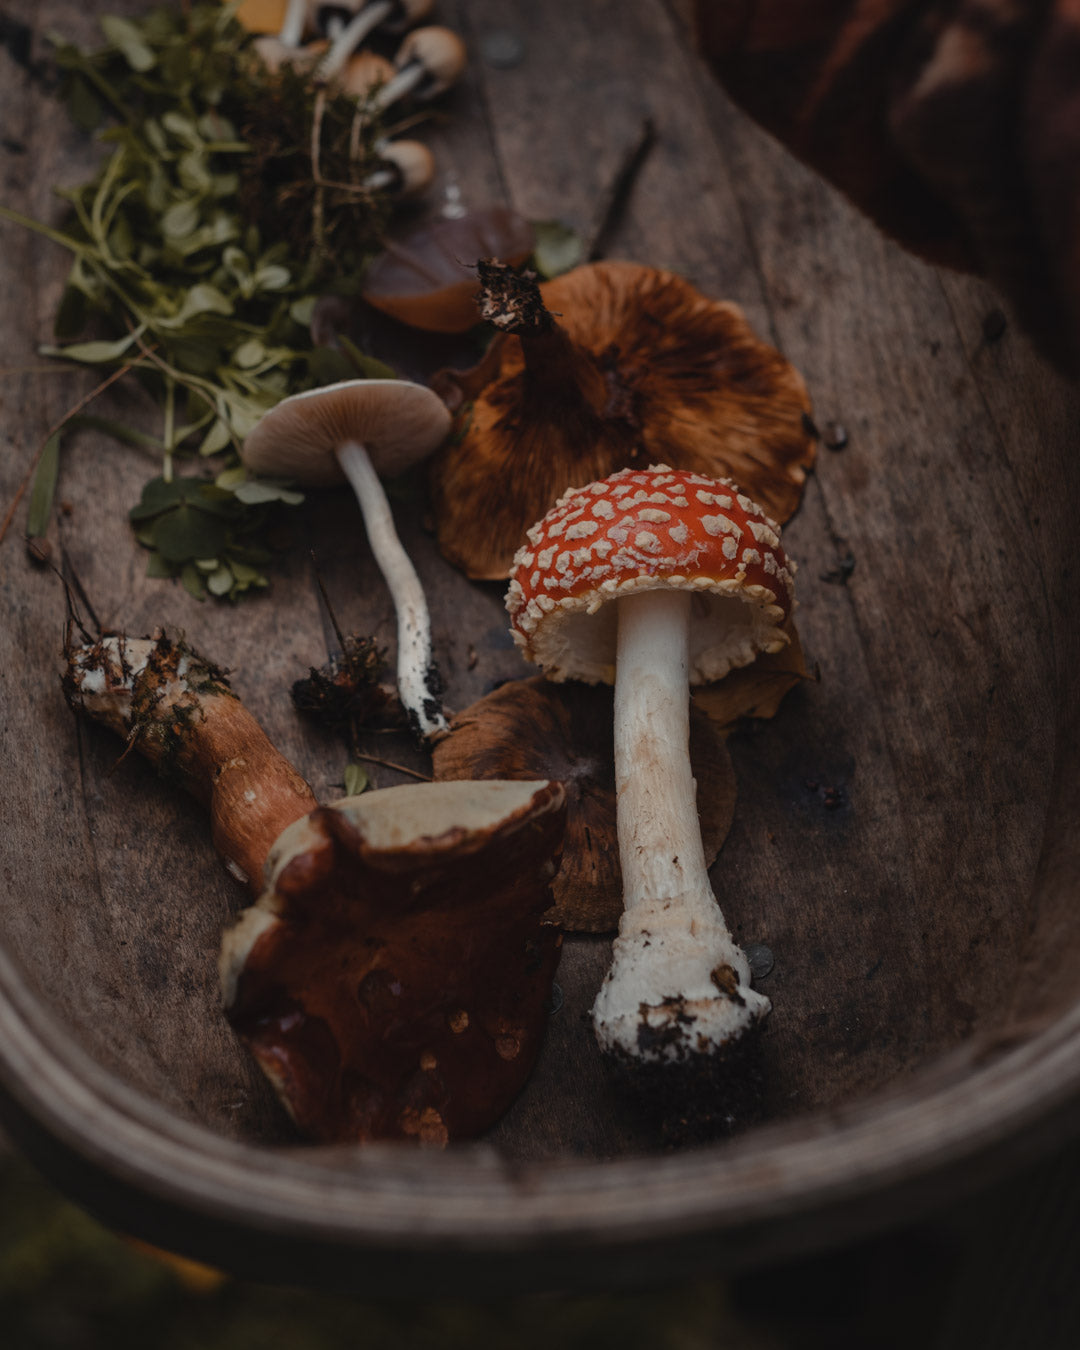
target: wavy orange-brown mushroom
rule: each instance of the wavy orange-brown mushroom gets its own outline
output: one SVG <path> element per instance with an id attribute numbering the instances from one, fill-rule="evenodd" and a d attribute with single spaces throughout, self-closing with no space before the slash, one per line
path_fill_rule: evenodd
<path id="1" fill-rule="evenodd" d="M 676 469 L 733 479 L 781 522 L 797 508 L 815 449 L 809 400 L 802 376 L 780 353 L 756 337 L 736 304 L 708 299 L 673 272 L 627 262 L 604 262 L 585 265 L 543 285 L 500 264 L 480 264 L 480 314 L 501 330 L 480 364 L 471 372 L 444 371 L 433 383 L 456 415 L 455 429 L 433 461 L 431 482 L 439 546 L 448 560 L 475 579 L 506 577 L 524 534 L 569 487 L 604 478 L 617 470 L 665 463 Z"/>

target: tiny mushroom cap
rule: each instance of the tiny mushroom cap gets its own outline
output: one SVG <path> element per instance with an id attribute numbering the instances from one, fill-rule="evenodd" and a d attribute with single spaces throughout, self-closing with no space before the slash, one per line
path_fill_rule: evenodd
<path id="1" fill-rule="evenodd" d="M 566 494 L 533 530 L 515 559 L 507 600 L 517 644 L 554 679 L 615 682 L 614 733 L 617 822 L 625 904 L 611 968 L 593 1008 L 593 1022 L 601 1049 L 624 1065 L 702 1066 L 737 1042 L 770 1010 L 769 1000 L 750 988 L 750 966 L 724 922 L 711 888 L 700 834 L 689 754 L 689 683 L 713 680 L 788 642 L 783 626 L 794 604 L 792 572 L 773 522 L 731 482 L 656 465 L 648 470 L 626 470 Z"/>
<path id="2" fill-rule="evenodd" d="M 415 29 L 406 36 L 394 58 L 398 73 L 392 81 L 380 90 L 375 99 L 376 105 L 382 110 L 407 94 L 424 101 L 435 98 L 456 83 L 464 71 L 467 63 L 466 45 L 457 34 L 448 28 L 436 25 Z"/>
<path id="3" fill-rule="evenodd" d="M 435 174 L 435 159 L 429 148 L 422 142 L 412 139 L 381 142 L 376 148 L 379 163 L 366 180 L 366 186 L 374 190 L 384 190 L 401 197 L 412 195 L 424 191 L 433 181 Z"/>
<path id="4" fill-rule="evenodd" d="M 283 832 L 266 861 L 266 891 L 223 938 L 219 969 L 226 1012 L 303 1134 L 327 1143 L 406 1138 L 431 1147 L 478 1135 L 502 1114 L 526 1081 L 544 1034 L 561 936 L 544 920 L 566 820 L 564 794 L 559 783 L 490 781 L 426 784 L 385 789 L 319 808 Z"/>
<path id="5" fill-rule="evenodd" d="M 399 696 L 418 737 L 427 738 L 445 730 L 447 723 L 440 704 L 441 681 L 432 656 L 429 612 L 419 579 L 399 540 L 379 475 L 393 477 L 405 472 L 433 450 L 449 430 L 450 416 L 438 397 L 424 386 L 397 380 L 350 380 L 310 390 L 284 399 L 267 412 L 245 440 L 241 457 L 248 468 L 266 476 L 287 476 L 312 485 L 328 485 L 348 478 L 360 505 L 372 551 L 391 592 L 397 615 Z"/>
<path id="6" fill-rule="evenodd" d="M 390 61 L 374 52 L 364 51 L 352 57 L 342 71 L 336 85 L 339 91 L 346 94 L 359 101 L 366 100 L 377 87 L 387 84 L 394 74 L 394 67 Z"/>

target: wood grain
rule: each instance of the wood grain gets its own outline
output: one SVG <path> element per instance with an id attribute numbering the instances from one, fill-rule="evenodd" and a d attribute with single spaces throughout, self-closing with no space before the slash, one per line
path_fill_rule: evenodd
<path id="1" fill-rule="evenodd" d="M 450 192 L 584 228 L 646 116 L 657 138 L 609 241 L 609 254 L 678 269 L 709 295 L 733 300 L 808 378 L 818 425 L 844 423 L 847 447 L 826 450 L 784 542 L 800 563 L 798 628 L 817 680 L 795 689 L 773 721 L 741 729 L 729 739 L 740 791 L 734 824 L 712 877 L 739 941 L 766 943 L 774 955 L 754 1126 L 698 1152 L 670 1152 L 606 1079 L 584 1018 L 609 957 L 603 939 L 569 938 L 558 978 L 565 996 L 532 1083 L 486 1142 L 452 1155 L 324 1153 L 299 1147 L 219 1012 L 214 963 L 220 930 L 245 897 L 217 865 L 200 811 L 168 790 L 103 732 L 73 723 L 57 686 L 64 599 L 56 575 L 27 561 L 17 527 L 0 549 L 0 752 L 6 765 L 0 854 L 0 1068 L 7 1119 L 25 1147 L 86 1204 L 145 1237 L 248 1270 L 378 1290 L 414 1282 L 501 1278 L 521 1288 L 755 1260 L 892 1222 L 928 1203 L 944 1182 L 969 1185 L 1075 1126 L 1080 1054 L 1077 786 L 1078 618 L 1070 524 L 1077 510 L 1076 391 L 1046 372 L 1011 325 L 992 343 L 982 333 L 991 293 L 911 261 L 724 102 L 689 50 L 678 17 L 660 6 L 443 0 L 439 13 L 471 46 L 470 74 L 424 135 L 439 155 L 440 178 L 421 209 L 434 214 Z M 350 500 L 313 493 L 267 595 L 230 610 L 144 576 L 145 558 L 123 524 L 148 464 L 98 433 L 83 431 L 65 444 L 52 547 L 79 577 L 102 624 L 141 634 L 162 623 L 232 670 L 238 693 L 322 797 L 340 795 L 346 751 L 293 714 L 287 688 L 329 648 L 310 548 L 344 630 L 370 633 L 393 652 L 393 616 Z M 3 5 L 8 45 L 0 54 L 3 199 L 45 220 L 60 217 L 50 184 L 84 179 L 94 156 L 9 34 L 29 25 L 33 63 L 45 58 L 47 29 L 92 41 L 94 13 L 138 10 L 136 0 Z M 47 339 L 67 260 L 52 244 L 1 224 L 0 279 L 8 320 L 0 346 L 0 506 L 7 505 L 47 428 L 93 384 L 88 375 L 44 370 L 35 346 Z M 508 639 L 499 587 L 470 584 L 442 563 L 425 528 L 422 479 L 394 509 L 433 603 L 434 638 L 453 709 L 526 672 Z M 485 62 L 484 39 L 509 28 L 524 52 L 511 68 Z M 379 734 L 366 747 L 382 758 L 424 768 L 404 739 Z M 152 424 L 153 410 L 122 389 L 107 406 Z M 420 375 L 444 354 L 419 342 L 408 350 Z M 380 787 L 404 779 L 376 767 Z"/>

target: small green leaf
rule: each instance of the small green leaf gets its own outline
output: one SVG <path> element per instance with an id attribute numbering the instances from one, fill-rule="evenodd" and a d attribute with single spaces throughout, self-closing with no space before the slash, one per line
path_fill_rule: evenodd
<path id="1" fill-rule="evenodd" d="M 305 499 L 302 494 L 262 480 L 250 480 L 238 484 L 234 490 L 235 497 L 246 505 L 252 505 L 275 501 L 279 501 L 291 505 L 298 505 Z"/>
<path id="2" fill-rule="evenodd" d="M 307 329 L 310 325 L 317 298 L 313 295 L 307 295 L 296 300 L 291 304 L 289 312 L 293 320 L 299 325 Z"/>
<path id="3" fill-rule="evenodd" d="M 258 288 L 265 291 L 276 291 L 281 290 L 288 286 L 292 278 L 288 268 L 277 265 L 259 267 L 255 273 L 255 281 Z"/>
<path id="4" fill-rule="evenodd" d="M 101 18 L 100 25 L 108 41 L 121 52 L 133 70 L 144 74 L 156 65 L 156 57 L 151 47 L 145 42 L 136 25 L 125 19 L 112 15 Z"/>
<path id="5" fill-rule="evenodd" d="M 29 506 L 26 530 L 29 537 L 39 537 L 46 534 L 51 515 L 59 468 L 60 432 L 55 432 L 45 443 L 34 477 Z"/>
<path id="6" fill-rule="evenodd" d="M 258 338 L 251 338 L 235 349 L 233 356 L 235 363 L 242 368 L 250 368 L 259 364 L 267 356 L 266 347 Z"/>
<path id="7" fill-rule="evenodd" d="M 221 520 L 185 502 L 159 516 L 153 527 L 153 538 L 155 546 L 166 559 L 175 562 L 184 562 L 198 558 L 214 557 L 223 550 L 227 542 L 227 527 Z"/>
<path id="8" fill-rule="evenodd" d="M 206 585 L 211 594 L 217 597 L 222 597 L 228 594 L 232 589 L 234 582 L 233 574 L 228 566 L 222 565 L 207 578 Z"/>
<path id="9" fill-rule="evenodd" d="M 198 203 L 189 199 L 177 203 L 165 211 L 161 218 L 161 230 L 165 238 L 171 240 L 184 240 L 193 234 L 200 222 L 200 215 Z"/>
<path id="10" fill-rule="evenodd" d="M 572 229 L 558 220 L 532 222 L 536 241 L 533 259 L 536 269 L 544 279 L 549 279 L 567 272 L 584 261 L 585 247 L 583 239 Z"/>
<path id="11" fill-rule="evenodd" d="M 366 768 L 359 764 L 352 762 L 347 765 L 344 772 L 344 785 L 346 796 L 354 796 L 359 795 L 365 791 L 369 785 L 369 776 Z"/>
<path id="12" fill-rule="evenodd" d="M 146 576 L 153 579 L 173 578 L 176 574 L 175 566 L 166 560 L 156 550 L 151 552 L 147 561 Z"/>
<path id="13" fill-rule="evenodd" d="M 189 564 L 181 570 L 180 577 L 185 590 L 194 598 L 200 601 L 204 601 L 206 593 L 201 574 L 193 565 Z"/>
<path id="14" fill-rule="evenodd" d="M 352 361 L 363 378 L 372 379 L 397 379 L 397 374 L 392 367 L 378 359 L 364 354 L 345 334 L 339 334 L 339 340 L 344 351 Z"/>
<path id="15" fill-rule="evenodd" d="M 219 453 L 231 443 L 231 436 L 228 426 L 219 418 L 214 421 L 199 447 L 199 455 L 206 457 Z M 219 486 L 223 486 L 219 481 Z"/>
<path id="16" fill-rule="evenodd" d="M 116 341 L 92 341 L 67 345 L 62 347 L 44 345 L 39 348 L 41 354 L 89 364 L 99 364 L 116 361 L 126 354 L 143 330 L 141 326 L 138 330 Z"/>

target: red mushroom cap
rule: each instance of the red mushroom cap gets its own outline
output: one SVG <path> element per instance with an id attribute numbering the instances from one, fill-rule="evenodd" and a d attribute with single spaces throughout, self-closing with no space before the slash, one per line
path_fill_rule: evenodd
<path id="1" fill-rule="evenodd" d="M 615 611 L 605 602 L 644 589 L 681 588 L 695 592 L 691 630 L 690 683 L 703 683 L 722 678 L 731 668 L 748 664 L 762 651 L 777 651 L 789 641 L 782 629 L 793 608 L 793 568 L 780 545 L 780 527 L 730 481 L 660 466 L 642 470 L 626 469 L 583 488 L 569 490 L 527 536 L 528 542 L 516 555 L 506 602 L 515 641 L 553 680 L 578 679 L 593 683 L 614 681 L 616 632 Z"/>

